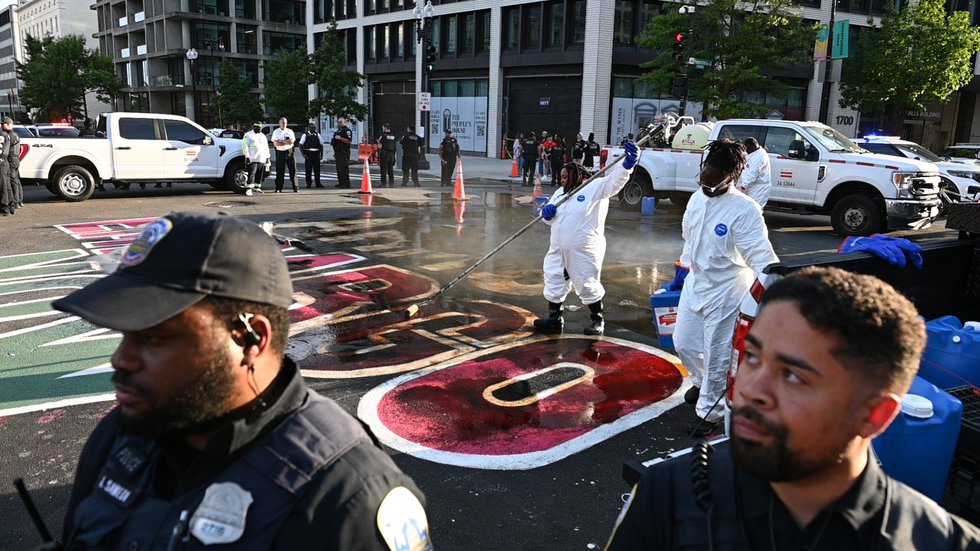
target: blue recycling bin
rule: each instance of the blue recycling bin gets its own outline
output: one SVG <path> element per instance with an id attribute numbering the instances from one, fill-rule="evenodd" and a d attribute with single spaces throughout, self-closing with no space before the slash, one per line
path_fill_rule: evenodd
<path id="1" fill-rule="evenodd" d="M 887 474 L 924 494 L 937 502 L 941 502 L 962 422 L 963 405 L 960 401 L 921 377 L 917 376 L 903 401 L 902 410 L 887 430 L 872 441 L 872 446 L 884 470 Z"/>
<path id="2" fill-rule="evenodd" d="M 926 323 L 928 339 L 919 370 L 918 375 L 942 389 L 947 389 L 967 385 L 980 386 L 980 332 L 973 323 L 962 324 L 956 316 L 944 316 Z"/>

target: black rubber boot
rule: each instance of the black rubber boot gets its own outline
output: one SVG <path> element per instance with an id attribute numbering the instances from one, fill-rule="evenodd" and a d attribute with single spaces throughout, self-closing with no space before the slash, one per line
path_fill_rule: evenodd
<path id="1" fill-rule="evenodd" d="M 557 303 L 549 302 L 549 317 L 536 320 L 533 323 L 536 332 L 547 334 L 560 334 L 563 329 L 563 303 Z"/>
<path id="2" fill-rule="evenodd" d="M 585 328 L 583 333 L 586 335 L 595 336 L 602 335 L 604 331 L 604 321 L 602 313 L 603 309 L 602 302 L 600 301 L 588 305 L 590 312 L 591 325 Z"/>

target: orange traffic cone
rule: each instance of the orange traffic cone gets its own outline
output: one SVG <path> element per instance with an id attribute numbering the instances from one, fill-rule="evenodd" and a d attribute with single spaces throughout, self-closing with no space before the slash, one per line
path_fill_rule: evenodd
<path id="1" fill-rule="evenodd" d="M 465 220 L 464 221 L 465 207 L 466 204 L 463 200 L 458 202 L 454 203 L 454 212 L 457 224 L 463 224 Z"/>
<path id="2" fill-rule="evenodd" d="M 465 195 L 463 179 L 462 168 L 462 161 L 461 158 L 458 162 L 457 172 L 457 176 L 453 195 L 453 199 L 457 201 L 466 201 L 467 199 Z"/>
<path id="3" fill-rule="evenodd" d="M 364 166 L 362 176 L 362 181 L 361 188 L 359 193 L 364 194 L 373 194 L 369 169 L 369 163 L 368 159 L 364 159 Z"/>
<path id="4" fill-rule="evenodd" d="M 517 177 L 521 174 L 519 174 L 519 169 L 518 164 L 516 158 L 515 158 L 513 164 L 512 162 L 512 166 L 510 176 L 512 178 Z"/>
<path id="5" fill-rule="evenodd" d="M 365 207 L 372 207 L 373 205 L 373 196 L 374 195 L 369 192 L 366 194 L 362 195 L 360 198 Z"/>
<path id="6" fill-rule="evenodd" d="M 539 173 L 535 173 L 533 193 L 533 197 L 538 197 L 543 195 L 542 185 L 541 182 L 541 177 Z"/>

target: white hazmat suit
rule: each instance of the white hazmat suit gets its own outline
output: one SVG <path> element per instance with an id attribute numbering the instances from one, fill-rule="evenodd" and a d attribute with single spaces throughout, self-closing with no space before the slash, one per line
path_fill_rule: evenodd
<path id="1" fill-rule="evenodd" d="M 768 152 L 761 146 L 747 156 L 746 165 L 739 179 L 738 188 L 757 202 L 761 208 L 765 207 L 771 191 L 771 162 Z"/>
<path id="2" fill-rule="evenodd" d="M 701 190 L 693 194 L 687 206 L 682 223 L 684 245 L 680 262 L 691 270 L 682 288 L 673 338 L 675 349 L 684 366 L 692 373 L 694 385 L 701 387 L 696 409 L 699 417 L 709 422 L 719 421 L 724 415 L 724 405 L 712 407 L 723 394 L 732 353 L 732 338 L 740 305 L 758 273 L 768 265 L 779 261 L 768 238 L 768 232 L 759 204 L 736 189 L 729 186 L 728 191 L 716 197 L 707 197 Z"/>
<path id="3" fill-rule="evenodd" d="M 617 194 L 627 183 L 632 172 L 619 163 L 605 177 L 594 180 L 562 204 L 553 219 L 543 221 L 551 227 L 550 246 L 543 262 L 544 278 L 543 296 L 551 303 L 562 303 L 573 287 L 584 305 L 596 303 L 604 297 L 604 289 L 600 281 L 601 269 L 606 248 L 604 229 L 609 206 L 609 198 Z M 555 204 L 565 195 L 564 188 L 559 188 L 549 200 L 549 204 Z M 568 279 L 564 278 L 567 270 Z"/>

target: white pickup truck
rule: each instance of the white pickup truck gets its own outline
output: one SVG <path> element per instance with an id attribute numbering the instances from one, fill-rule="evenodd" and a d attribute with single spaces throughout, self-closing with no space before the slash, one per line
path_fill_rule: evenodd
<path id="1" fill-rule="evenodd" d="M 134 183 L 186 182 L 190 181 L 210 184 L 214 188 L 243 193 L 248 179 L 240 140 L 218 138 L 187 118 L 175 115 L 121 112 L 102 114 L 98 120 L 96 136 L 69 138 L 21 138 L 23 152 L 19 172 L 23 183 L 40 183 L 54 194 L 68 201 L 82 201 L 90 197 L 101 183 L 129 184 Z"/>
<path id="2" fill-rule="evenodd" d="M 689 123 L 670 121 L 661 128 L 658 146 L 643 149 L 632 179 L 620 193 L 620 205 L 628 209 L 639 209 L 643 197 L 669 198 L 674 204 L 685 205 L 691 193 L 699 190 L 696 181 L 705 146 L 709 141 L 726 138 L 741 142 L 753 136 L 768 152 L 772 161 L 772 189 L 767 209 L 793 211 L 811 214 L 829 214 L 835 231 L 841 235 L 869 235 L 885 229 L 916 229 L 928 227 L 939 213 L 941 203 L 938 196 L 940 177 L 936 165 L 922 161 L 871 154 L 832 128 L 817 122 L 741 119 L 695 124 L 688 118 Z M 607 147 L 602 150 L 600 161 L 603 165 L 623 154 L 622 147 Z"/>

